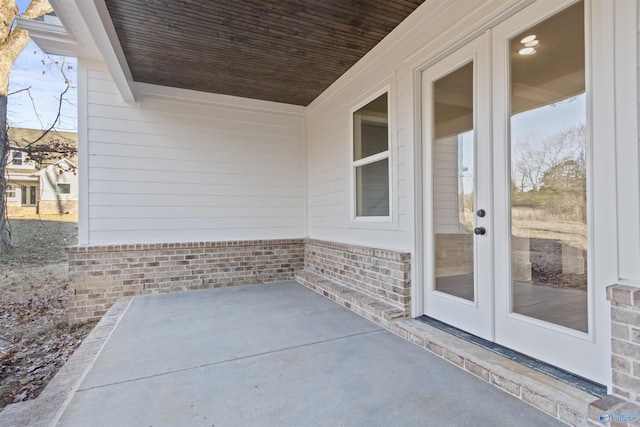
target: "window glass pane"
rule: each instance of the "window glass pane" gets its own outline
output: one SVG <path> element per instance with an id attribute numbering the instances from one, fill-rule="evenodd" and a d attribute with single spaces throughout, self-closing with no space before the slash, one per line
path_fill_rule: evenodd
<path id="1" fill-rule="evenodd" d="M 379 216 L 390 216 L 389 195 L 389 172 L 388 159 L 385 159 L 362 166 L 356 167 L 356 214 L 358 217 Z"/>
<path id="2" fill-rule="evenodd" d="M 29 204 L 34 205 L 35 205 L 37 201 L 36 198 L 36 187 L 34 186 L 30 186 L 29 189 Z"/>
<path id="3" fill-rule="evenodd" d="M 57 192 L 60 194 L 70 194 L 70 184 L 66 184 L 60 183 L 62 184 L 57 184 Z"/>
<path id="4" fill-rule="evenodd" d="M 585 77 L 584 4 L 579 2 L 513 38 L 510 42 L 511 60 L 511 118 L 510 122 L 511 176 L 512 311 L 531 317 L 586 332 L 588 328 L 587 271 L 586 112 Z"/>
<path id="5" fill-rule="evenodd" d="M 385 93 L 358 110 L 354 114 L 353 120 L 354 144 L 354 160 L 359 160 L 388 150 L 388 109 L 387 94 Z"/>

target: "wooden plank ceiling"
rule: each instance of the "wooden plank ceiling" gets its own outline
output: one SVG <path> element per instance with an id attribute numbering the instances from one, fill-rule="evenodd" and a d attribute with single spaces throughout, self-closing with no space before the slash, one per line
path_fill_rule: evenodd
<path id="1" fill-rule="evenodd" d="M 307 105 L 363 56 L 425 0 L 106 0 L 107 6 L 135 81 L 300 105 Z"/>

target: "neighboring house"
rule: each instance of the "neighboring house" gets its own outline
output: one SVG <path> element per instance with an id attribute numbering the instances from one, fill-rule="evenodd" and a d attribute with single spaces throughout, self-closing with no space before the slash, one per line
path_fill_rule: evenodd
<path id="1" fill-rule="evenodd" d="M 78 186 L 77 165 L 66 159 L 62 159 L 48 166 L 35 174 L 38 178 L 40 186 L 38 208 L 39 214 L 77 213 L 78 201 Z"/>
<path id="2" fill-rule="evenodd" d="M 10 149 L 8 156 L 6 169 L 7 183 L 6 197 L 7 201 L 7 207 L 9 216 L 17 216 L 28 213 L 35 213 L 37 209 L 39 186 L 39 181 L 37 176 L 35 175 L 37 171 L 35 162 L 26 160 L 24 153 Z"/>
<path id="3" fill-rule="evenodd" d="M 78 213 L 78 190 L 77 167 L 75 163 L 67 159 L 62 159 L 50 164 L 38 165 L 33 161 L 29 160 L 24 152 L 14 149 L 37 139 L 42 135 L 42 131 L 33 129 L 9 128 L 9 135 L 10 148 L 6 166 L 7 188 L 6 196 L 9 216 L 18 216 L 26 214 Z M 77 134 L 69 132 L 54 132 L 45 136 L 44 141 L 62 138 L 75 142 L 77 141 Z M 72 159 L 77 161 L 77 155 Z"/>
<path id="4" fill-rule="evenodd" d="M 432 332 L 414 318 L 426 316 L 600 384 L 614 397 L 598 403 L 591 415 L 614 402 L 628 402 L 627 413 L 640 398 L 640 164 L 638 137 L 638 0 L 606 0 L 372 0 L 361 2 L 251 2 L 255 12 L 226 0 L 206 8 L 183 2 L 158 6 L 120 0 L 50 0 L 62 22 L 58 26 L 20 20 L 20 24 L 46 52 L 78 56 L 79 165 L 80 169 L 79 246 L 69 250 L 71 279 L 70 311 L 74 320 L 101 317 L 116 299 L 141 294 L 294 279 L 571 424 L 585 424 L 587 405 L 572 381 L 559 387 L 552 379 L 533 383 L 520 374 L 528 369 L 494 356 L 481 359 L 473 345 L 462 350 L 450 344 L 432 344 Z"/>

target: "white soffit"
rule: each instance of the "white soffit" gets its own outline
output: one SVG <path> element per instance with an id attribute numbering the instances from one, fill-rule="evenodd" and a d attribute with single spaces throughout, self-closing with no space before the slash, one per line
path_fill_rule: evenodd
<path id="1" fill-rule="evenodd" d="M 55 11 L 57 16 L 45 16 L 43 21 L 39 21 L 20 18 L 16 18 L 17 26 L 29 32 L 30 38 L 47 54 L 79 57 L 96 60 L 101 58 L 100 54 L 87 31 L 82 31 L 83 23 L 75 5 L 69 6 L 67 0 L 51 0 L 50 2 Z M 69 25 L 73 22 L 79 25 Z"/>
<path id="2" fill-rule="evenodd" d="M 107 9 L 104 0 L 50 0 L 51 5 L 55 11 L 59 21 L 54 18 L 43 21 L 28 20 L 19 18 L 18 25 L 29 32 L 32 39 L 45 53 L 57 55 L 72 56 L 85 59 L 103 61 L 107 66 L 125 102 L 136 102 L 133 90 L 133 79 L 121 48 Z"/>
<path id="3" fill-rule="evenodd" d="M 17 24 L 20 28 L 29 32 L 30 37 L 45 53 L 50 54 L 68 56 L 76 56 L 80 47 L 77 40 L 72 35 L 67 32 L 65 27 L 60 24 L 38 21 L 20 18 L 16 18 Z"/>

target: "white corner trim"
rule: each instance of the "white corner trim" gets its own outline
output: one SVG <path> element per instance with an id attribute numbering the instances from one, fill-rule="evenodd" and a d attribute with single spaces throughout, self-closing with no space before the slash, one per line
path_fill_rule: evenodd
<path id="1" fill-rule="evenodd" d="M 78 8 L 87 25 L 93 39 L 98 48 L 121 95 L 125 102 L 136 102 L 136 96 L 133 86 L 133 78 L 121 46 L 104 0 L 75 0 Z"/>
<path id="2" fill-rule="evenodd" d="M 616 138 L 616 160 L 618 203 L 617 211 L 618 219 L 618 270 L 619 280 L 640 280 L 640 266 L 638 262 L 640 258 L 640 156 L 638 144 L 638 77 L 638 47 L 636 18 L 638 6 L 635 1 L 620 1 L 613 3 L 614 22 L 613 26 L 614 36 L 615 126 Z"/>
<path id="3" fill-rule="evenodd" d="M 77 77 L 78 91 L 78 96 L 77 103 L 78 109 L 77 116 L 78 131 L 77 135 L 78 143 L 77 149 L 78 167 L 78 245 L 86 245 L 90 243 L 89 238 L 89 166 L 88 136 L 89 134 L 88 125 L 88 65 L 86 60 L 78 57 L 78 73 Z"/>

